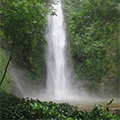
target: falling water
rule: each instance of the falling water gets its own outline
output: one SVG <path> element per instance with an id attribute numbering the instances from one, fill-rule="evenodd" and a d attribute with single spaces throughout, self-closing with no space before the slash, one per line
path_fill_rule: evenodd
<path id="1" fill-rule="evenodd" d="M 57 11 L 56 14 L 58 15 L 51 16 L 53 15 L 49 15 L 48 18 L 48 28 L 46 34 L 46 38 L 48 45 L 46 49 L 46 54 L 47 72 L 47 91 L 52 95 L 56 98 L 54 99 L 59 99 L 64 98 L 68 96 L 69 86 L 68 87 L 69 79 L 69 72 L 67 64 L 66 51 L 66 38 L 64 24 L 64 20 L 61 5 L 61 0 L 58 4 L 53 6 Z"/>

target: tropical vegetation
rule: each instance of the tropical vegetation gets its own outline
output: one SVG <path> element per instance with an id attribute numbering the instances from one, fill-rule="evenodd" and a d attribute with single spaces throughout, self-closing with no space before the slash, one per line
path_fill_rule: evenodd
<path id="1" fill-rule="evenodd" d="M 66 27 L 68 39 L 70 43 L 69 44 L 69 52 L 71 56 L 72 54 L 72 63 L 78 80 L 82 79 L 88 91 L 92 91 L 101 92 L 101 87 L 107 95 L 111 92 L 118 94 L 120 82 L 119 70 L 120 66 L 119 57 L 119 42 L 120 44 L 119 37 L 119 10 L 120 12 L 119 5 L 119 0 L 76 0 L 78 1 L 70 0 L 63 0 L 63 7 L 66 23 Z"/>
<path id="2" fill-rule="evenodd" d="M 26 99 L 22 98 L 22 99 L 16 97 L 3 91 L 0 91 L 0 120 L 4 120 L 2 119 L 9 120 L 119 120 L 120 118 L 120 116 L 118 116 L 114 114 L 111 113 L 109 108 L 103 108 L 103 107 L 99 105 L 95 105 L 92 111 L 88 112 L 79 110 L 77 107 L 73 106 L 70 105 L 66 103 L 62 103 L 58 104 L 51 102 L 41 102 L 40 100 L 36 100 L 27 98 Z M 117 114 L 119 115 L 120 110 Z M 112 103 L 113 100 L 109 102 Z"/>

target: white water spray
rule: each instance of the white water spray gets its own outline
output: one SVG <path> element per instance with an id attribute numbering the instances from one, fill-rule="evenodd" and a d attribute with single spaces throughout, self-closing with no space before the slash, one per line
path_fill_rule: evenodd
<path id="1" fill-rule="evenodd" d="M 66 38 L 64 25 L 64 21 L 61 4 L 61 0 L 58 4 L 53 6 L 57 11 L 56 14 L 58 15 L 54 16 L 50 15 L 48 17 L 48 28 L 46 34 L 46 38 L 48 45 L 46 49 L 46 54 L 47 72 L 47 93 L 51 94 L 54 98 L 55 99 L 66 99 L 69 95 L 70 91 L 71 93 L 69 86 L 70 76 L 69 72 L 71 71 L 68 68 L 67 63 L 66 48 Z"/>

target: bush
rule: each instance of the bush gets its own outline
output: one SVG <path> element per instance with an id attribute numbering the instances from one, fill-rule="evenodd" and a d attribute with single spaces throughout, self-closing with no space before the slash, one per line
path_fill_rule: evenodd
<path id="1" fill-rule="evenodd" d="M 44 120 L 48 119 L 55 120 L 103 120 L 101 119 L 108 120 L 116 120 L 120 118 L 116 115 L 111 114 L 109 108 L 106 109 L 99 105 L 95 105 L 92 111 L 91 112 L 83 111 L 79 111 L 77 107 L 72 106 L 66 103 L 57 104 L 52 102 L 41 102 L 40 100 L 36 100 L 27 98 L 26 99 L 22 98 L 22 99 L 16 97 L 3 91 L 0 91 L 0 120 L 37 120 Z"/>

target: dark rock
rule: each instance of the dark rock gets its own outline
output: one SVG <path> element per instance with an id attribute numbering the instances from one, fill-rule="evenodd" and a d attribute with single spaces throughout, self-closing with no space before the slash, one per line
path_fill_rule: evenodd
<path id="1" fill-rule="evenodd" d="M 113 108 L 113 111 L 120 111 L 120 109 L 118 108 Z"/>

